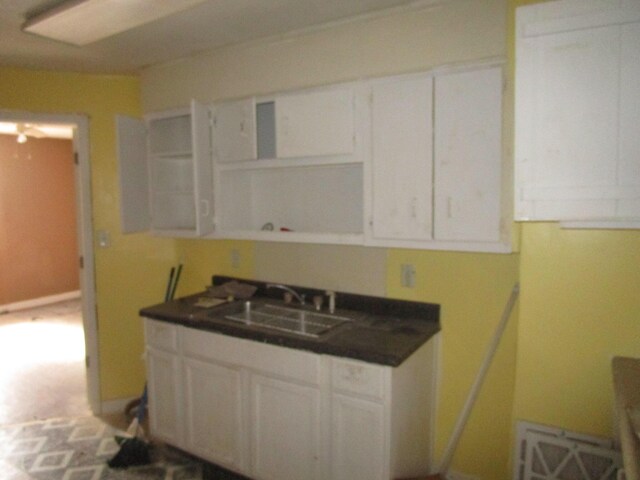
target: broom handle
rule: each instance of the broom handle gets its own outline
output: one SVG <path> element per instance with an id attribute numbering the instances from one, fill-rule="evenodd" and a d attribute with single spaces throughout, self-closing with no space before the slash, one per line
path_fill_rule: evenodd
<path id="1" fill-rule="evenodd" d="M 501 320 L 495 332 L 492 340 L 488 348 L 475 380 L 471 388 L 463 408 L 458 418 L 448 445 L 440 465 L 439 472 L 446 474 L 450 465 L 454 453 L 469 416 L 474 403 L 478 395 L 484 379 L 500 341 L 518 296 L 519 292 L 519 284 L 515 283 L 503 312 Z"/>

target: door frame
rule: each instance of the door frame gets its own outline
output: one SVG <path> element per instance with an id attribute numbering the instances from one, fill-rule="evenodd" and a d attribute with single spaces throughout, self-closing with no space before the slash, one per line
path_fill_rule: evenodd
<path id="1" fill-rule="evenodd" d="M 96 291 L 93 228 L 91 186 L 90 143 L 89 138 L 89 116 L 78 114 L 55 114 L 0 110 L 0 121 L 19 123 L 30 123 L 63 124 L 73 126 L 73 146 L 76 159 L 76 167 L 74 171 L 75 183 L 77 228 L 79 255 L 80 286 L 86 357 L 87 400 L 94 414 L 101 413 L 99 354 L 96 306 Z"/>

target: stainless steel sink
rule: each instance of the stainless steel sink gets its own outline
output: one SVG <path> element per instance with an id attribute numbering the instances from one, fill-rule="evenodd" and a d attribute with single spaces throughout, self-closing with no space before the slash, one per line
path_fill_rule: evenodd
<path id="1" fill-rule="evenodd" d="M 241 322 L 247 325 L 253 325 L 315 338 L 319 337 L 336 327 L 352 320 L 347 317 L 291 308 L 268 304 L 255 306 L 250 302 L 245 302 L 242 311 L 225 316 L 226 319 Z"/>

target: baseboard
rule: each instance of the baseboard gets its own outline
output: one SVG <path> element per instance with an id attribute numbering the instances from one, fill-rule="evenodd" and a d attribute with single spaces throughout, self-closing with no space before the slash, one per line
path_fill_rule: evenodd
<path id="1" fill-rule="evenodd" d="M 114 414 L 123 413 L 124 415 L 125 408 L 131 401 L 136 399 L 139 397 L 127 397 L 129 398 L 124 398 L 106 401 L 101 403 L 101 414 Z"/>
<path id="2" fill-rule="evenodd" d="M 8 313 L 21 310 L 33 308 L 56 303 L 63 301 L 80 298 L 81 292 L 78 290 L 60 294 L 52 295 L 9 304 L 0 305 L 0 314 Z"/>

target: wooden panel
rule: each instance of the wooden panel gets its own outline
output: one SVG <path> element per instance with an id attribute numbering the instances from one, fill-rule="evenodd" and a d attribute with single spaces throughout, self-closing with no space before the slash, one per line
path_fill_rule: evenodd
<path id="1" fill-rule="evenodd" d="M 275 106 L 276 110 L 276 153 L 279 158 L 348 154 L 354 151 L 354 103 L 352 90 L 348 88 L 341 88 L 280 96 L 276 98 Z"/>
<path id="2" fill-rule="evenodd" d="M 120 189 L 120 216 L 122 233 L 131 233 L 149 230 L 150 224 L 149 185 L 149 177 L 147 159 L 147 144 L 146 127 L 142 120 L 124 116 L 116 115 L 116 125 L 119 185 Z"/>
<path id="3" fill-rule="evenodd" d="M 177 352 L 178 344 L 177 326 L 166 322 L 145 319 L 145 333 L 146 343 L 154 347 L 173 352 Z"/>
<path id="4" fill-rule="evenodd" d="M 432 139 L 432 78 L 420 76 L 379 82 L 372 86 L 372 224 L 373 237 L 380 239 L 425 240 L 432 238 L 432 170 L 433 166 Z"/>
<path id="5" fill-rule="evenodd" d="M 499 242 L 500 238 L 501 213 L 502 129 L 502 72 L 499 67 L 440 76 L 435 78 L 435 178 L 434 187 L 435 203 L 434 208 L 435 240 Z"/>
<path id="6" fill-rule="evenodd" d="M 252 369 L 256 371 L 264 371 L 287 378 L 296 379 L 303 382 L 318 384 L 320 375 L 320 355 L 293 349 L 285 348 L 198 330 L 190 329 L 183 329 L 183 348 L 186 355 L 207 359 L 211 359 Z"/>
<path id="7" fill-rule="evenodd" d="M 229 162 L 256 159 L 256 117 L 254 100 L 252 99 L 216 104 L 213 108 L 213 135 L 212 142 L 215 161 L 220 162 Z"/>
<path id="8" fill-rule="evenodd" d="M 332 399 L 332 443 L 331 480 L 385 480 L 391 478 L 387 461 L 388 435 L 384 427 L 384 408 L 382 404 L 337 394 L 333 394 Z"/>
<path id="9" fill-rule="evenodd" d="M 266 480 L 312 480 L 320 477 L 320 437 L 320 393 L 317 389 L 285 382 L 262 376 L 254 375 L 251 382 L 252 414 L 252 464 L 254 477 Z"/>
<path id="10" fill-rule="evenodd" d="M 148 395 L 150 426 L 152 435 L 160 438 L 178 447 L 182 446 L 182 438 L 180 400 L 181 387 L 179 383 L 179 358 L 173 354 L 149 348 L 147 352 L 148 386 Z"/>
<path id="11" fill-rule="evenodd" d="M 243 410 L 242 379 L 240 369 L 216 364 L 200 362 L 192 359 L 184 359 L 184 373 L 186 425 L 185 439 L 188 450 L 199 456 L 232 469 L 243 469 L 246 448 L 243 441 L 245 428 L 244 422 L 245 414 Z"/>
<path id="12" fill-rule="evenodd" d="M 373 397 L 381 399 L 384 399 L 385 373 L 385 368 L 381 366 L 350 360 L 334 358 L 332 361 L 332 374 L 331 381 L 333 388 L 344 391 Z"/>

